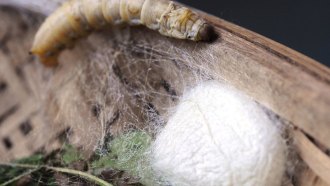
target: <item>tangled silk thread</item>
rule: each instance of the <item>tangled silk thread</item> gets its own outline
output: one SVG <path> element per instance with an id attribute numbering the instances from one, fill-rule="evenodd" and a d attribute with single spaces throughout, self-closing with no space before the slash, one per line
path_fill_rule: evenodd
<path id="1" fill-rule="evenodd" d="M 262 186 L 266 185 L 271 186 L 277 186 L 281 185 L 282 176 L 285 170 L 286 150 L 285 142 L 281 137 L 280 131 L 274 123 L 264 111 L 261 107 L 244 95 L 231 88 L 214 81 L 210 81 L 201 84 L 184 94 L 180 102 L 165 128 L 161 131 L 153 145 L 152 150 L 152 164 L 154 169 L 168 181 L 173 185 L 211 185 Z"/>

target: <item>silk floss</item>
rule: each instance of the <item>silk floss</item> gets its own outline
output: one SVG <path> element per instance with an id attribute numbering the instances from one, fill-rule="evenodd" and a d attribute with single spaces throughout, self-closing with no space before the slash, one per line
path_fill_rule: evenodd
<path id="1" fill-rule="evenodd" d="M 152 166 L 162 177 L 173 185 L 193 185 L 200 186 L 204 185 L 219 186 L 229 185 L 240 186 L 280 186 L 285 169 L 286 155 L 286 146 L 284 141 L 281 137 L 281 132 L 261 107 L 247 97 L 232 88 L 214 81 L 209 82 L 205 82 L 185 93 L 175 111 L 165 127 L 158 135 L 152 147 Z"/>

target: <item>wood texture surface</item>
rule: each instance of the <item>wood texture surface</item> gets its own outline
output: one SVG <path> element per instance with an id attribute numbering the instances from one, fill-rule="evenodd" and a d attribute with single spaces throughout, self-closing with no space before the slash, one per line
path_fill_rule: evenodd
<path id="1" fill-rule="evenodd" d="M 294 185 L 305 186 L 329 186 L 330 184 L 329 184 L 325 182 L 318 176 L 312 171 L 309 169 L 305 169 L 307 170 L 304 170 L 298 179 L 296 184 Z"/>
<path id="2" fill-rule="evenodd" d="M 1 81 L 7 83 L 7 87 L 6 91 L 0 93 L 0 103 L 2 112 L 0 112 L 0 157 L 1 162 L 28 156 L 46 146 L 63 130 L 64 130 L 62 126 L 58 125 L 55 127 L 43 117 L 38 100 L 33 97 L 31 93 L 24 85 L 24 81 L 22 81 L 15 71 L 13 64 L 7 57 L 8 56 L 0 51 L 0 67 Z M 34 71 L 27 71 L 28 74 Z"/>
<path id="3" fill-rule="evenodd" d="M 41 78 L 36 72 L 35 63 L 32 63 L 32 59 L 27 52 L 31 45 L 34 33 L 36 32 L 37 19 L 30 18 L 28 14 L 18 12 L 11 9 L 0 8 L 0 82 L 2 88 L 0 88 L 0 161 L 2 162 L 24 157 L 29 156 L 37 151 L 43 150 L 48 153 L 61 146 L 55 147 L 58 135 L 66 128 L 60 125 L 55 125 L 45 117 L 42 108 L 42 104 L 41 100 L 43 96 L 41 90 L 42 84 L 46 83 L 46 80 Z"/>
<path id="4" fill-rule="evenodd" d="M 301 131 L 297 130 L 293 131 L 296 147 L 297 145 L 298 152 L 304 161 L 311 169 L 314 172 L 326 183 L 330 185 L 330 158 L 310 141 Z"/>

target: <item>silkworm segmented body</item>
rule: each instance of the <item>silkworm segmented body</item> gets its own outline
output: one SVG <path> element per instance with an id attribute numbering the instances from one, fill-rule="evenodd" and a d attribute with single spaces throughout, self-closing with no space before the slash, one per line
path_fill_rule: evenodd
<path id="1" fill-rule="evenodd" d="M 187 39 L 195 41 L 209 41 L 214 29 L 190 9 L 181 6 L 171 1 L 165 0 L 72 0 L 65 3 L 46 19 L 37 33 L 31 51 L 31 53 L 39 56 L 40 60 L 47 66 L 52 66 L 57 64 L 57 59 L 60 52 L 66 48 L 72 48 L 77 39 L 87 36 L 91 31 L 103 28 L 110 24 L 114 25 L 125 23 L 131 25 L 144 25 L 153 30 L 157 31 L 163 35 L 180 39 Z"/>

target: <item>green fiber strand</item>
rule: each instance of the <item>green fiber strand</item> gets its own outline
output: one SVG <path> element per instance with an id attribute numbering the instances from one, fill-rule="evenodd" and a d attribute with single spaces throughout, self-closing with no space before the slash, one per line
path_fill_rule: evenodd
<path id="1" fill-rule="evenodd" d="M 0 186 L 6 186 L 10 184 L 15 182 L 16 181 L 17 181 L 25 176 L 29 175 L 34 172 L 40 169 L 41 168 L 34 168 L 34 169 L 27 171 L 9 180 L 4 183 L 0 184 Z"/>
<path id="2" fill-rule="evenodd" d="M 34 165 L 23 164 L 7 163 L 0 163 L 1 166 L 7 166 L 23 168 L 32 169 L 37 169 L 44 168 L 46 169 L 64 173 L 67 173 L 72 175 L 76 175 L 98 184 L 101 186 L 111 186 L 113 185 L 97 177 L 87 173 L 80 171 L 64 168 L 56 167 L 41 165 L 42 166 Z"/>

